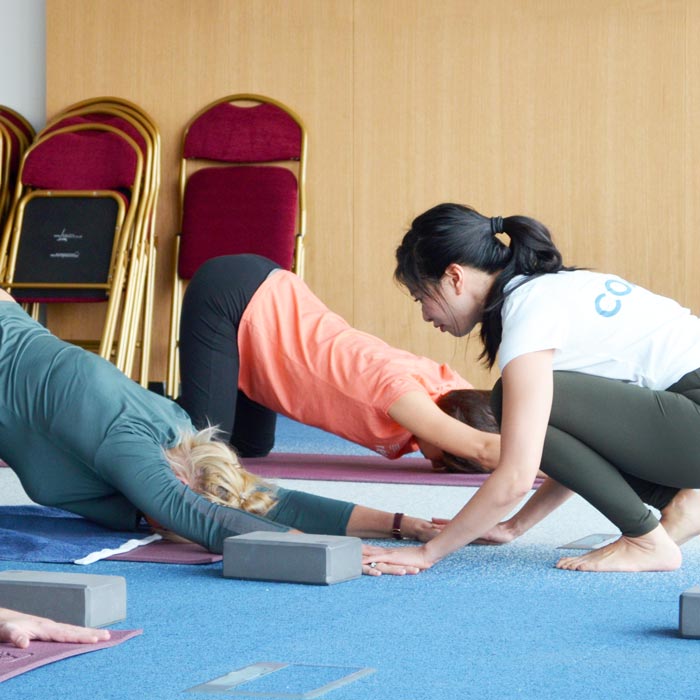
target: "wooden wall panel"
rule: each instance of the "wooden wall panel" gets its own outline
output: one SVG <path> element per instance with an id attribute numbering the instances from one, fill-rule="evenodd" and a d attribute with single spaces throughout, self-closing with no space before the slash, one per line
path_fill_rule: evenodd
<path id="1" fill-rule="evenodd" d="M 700 264 L 697 156 L 700 150 L 700 50 L 695 39 L 700 29 L 700 4 L 691 0 L 325 0 L 47 0 L 47 101 L 49 114 L 74 101 L 98 94 L 117 94 L 143 105 L 163 128 L 164 152 L 159 232 L 161 259 L 154 374 L 162 373 L 168 309 L 171 238 L 174 230 L 176 161 L 182 124 L 203 104 L 227 93 L 247 91 L 269 94 L 289 104 L 305 118 L 310 131 L 308 280 L 314 291 L 349 321 L 391 343 L 454 365 L 481 387 L 494 379 L 474 363 L 479 344 L 446 338 L 421 321 L 417 307 L 391 282 L 394 250 L 412 217 L 439 201 L 467 202 L 489 215 L 529 214 L 546 222 L 570 263 L 617 272 L 700 311 L 700 290 L 695 276 Z"/>
<path id="2" fill-rule="evenodd" d="M 698 229 L 694 159 L 698 147 L 697 98 L 698 66 L 693 32 L 698 29 L 696 4 L 690 2 L 526 0 L 425 1 L 421 0 L 355 0 L 355 210 L 356 252 L 365 263 L 356 265 L 355 322 L 418 352 L 456 364 L 480 385 L 492 380 L 466 360 L 463 343 L 440 335 L 421 320 L 408 298 L 400 299 L 385 272 L 392 267 L 393 247 L 414 215 L 443 200 L 468 203 L 488 215 L 529 214 L 547 223 L 569 263 L 614 271 L 700 310 L 700 291 L 686 260 L 700 263 L 694 231 Z M 391 311 L 379 318 L 373 299 L 365 293 L 371 287 Z M 480 350 L 474 337 L 468 357 Z"/>
<path id="3" fill-rule="evenodd" d="M 177 225 L 177 167 L 183 127 L 193 114 L 214 99 L 238 92 L 260 93 L 280 100 L 299 113 L 309 129 L 307 281 L 325 292 L 325 298 L 338 312 L 351 316 L 352 254 L 351 160 L 352 104 L 352 5 L 342 0 L 196 0 L 122 0 L 47 0 L 47 110 L 49 115 L 82 98 L 100 95 L 118 95 L 145 107 L 162 129 L 162 188 L 158 210 L 159 274 L 152 368 L 154 378 L 164 378 L 170 296 L 173 235 Z M 81 336 L 80 331 L 88 322 L 85 315 L 62 314 L 57 319 L 57 329 L 66 335 Z M 340 262 L 331 266 L 324 263 L 329 260 Z"/>

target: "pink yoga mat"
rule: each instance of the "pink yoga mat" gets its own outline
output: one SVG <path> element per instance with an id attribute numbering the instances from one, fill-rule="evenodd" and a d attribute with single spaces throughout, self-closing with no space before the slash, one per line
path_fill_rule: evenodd
<path id="1" fill-rule="evenodd" d="M 480 486 L 486 478 L 486 474 L 461 474 L 435 471 L 429 460 L 421 458 L 406 457 L 395 460 L 390 460 L 377 456 L 359 456 L 283 453 L 273 453 L 264 458 L 243 459 L 244 466 L 254 473 L 265 478 L 389 483 L 455 486 Z"/>
<path id="2" fill-rule="evenodd" d="M 487 477 L 483 474 L 460 474 L 434 471 L 429 460 L 420 458 L 406 457 L 395 460 L 389 460 L 378 456 L 334 455 L 291 453 L 273 453 L 266 458 L 247 458 L 242 460 L 245 466 L 252 472 L 265 478 L 388 483 L 454 486 L 480 486 Z M 535 487 L 542 482 L 538 478 Z M 0 466 L 7 466 L 0 462 Z"/>
<path id="3" fill-rule="evenodd" d="M 126 553 L 110 556 L 106 560 L 114 560 L 138 562 L 168 563 L 173 564 L 203 564 L 214 563 L 222 560 L 222 555 L 210 552 L 198 544 L 182 544 L 162 540 L 138 547 Z"/>
<path id="4" fill-rule="evenodd" d="M 0 682 L 47 664 L 76 655 L 92 652 L 119 644 L 142 633 L 141 629 L 136 630 L 110 630 L 111 636 L 110 640 L 93 644 L 62 643 L 52 642 L 32 641 L 27 649 L 20 649 L 8 643 L 0 643 Z"/>

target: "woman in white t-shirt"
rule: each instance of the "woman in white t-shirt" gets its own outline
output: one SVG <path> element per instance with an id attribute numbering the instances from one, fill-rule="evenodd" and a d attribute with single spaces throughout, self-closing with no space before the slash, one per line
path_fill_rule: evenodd
<path id="1" fill-rule="evenodd" d="M 692 490 L 700 485 L 700 320 L 672 300 L 655 295 L 616 276 L 566 267 L 544 224 L 524 216 L 486 218 L 471 208 L 453 204 L 440 204 L 416 218 L 398 249 L 395 276 L 421 305 L 424 320 L 460 338 L 481 324 L 482 358 L 490 368 L 497 360 L 503 376 L 493 394 L 502 434 L 500 461 L 494 473 L 437 538 L 421 547 L 388 551 L 378 548 L 368 554 L 372 560 L 428 567 L 476 538 L 493 542 L 509 542 L 541 519 L 577 491 L 621 529 L 618 541 L 582 556 L 562 558 L 556 565 L 563 569 L 611 571 L 673 570 L 681 565 L 680 544 L 700 533 L 700 496 Z M 550 477 L 513 519 L 500 522 L 528 492 L 540 467 Z M 661 524 L 647 507 L 645 501 L 661 509 Z M 507 233 L 509 244 L 498 237 Z"/>

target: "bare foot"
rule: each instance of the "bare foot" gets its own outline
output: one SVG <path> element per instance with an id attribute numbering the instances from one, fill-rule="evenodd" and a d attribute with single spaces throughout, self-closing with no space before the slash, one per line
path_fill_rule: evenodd
<path id="1" fill-rule="evenodd" d="M 634 538 L 623 536 L 611 544 L 581 556 L 563 558 L 557 562 L 556 568 L 580 571 L 614 571 L 618 572 L 665 571 L 675 570 L 681 566 L 682 557 L 679 547 L 666 532 L 663 526 L 659 525 L 653 530 L 645 535 Z"/>
<path id="2" fill-rule="evenodd" d="M 661 522 L 669 536 L 673 539 L 676 544 L 681 545 L 700 534 L 700 492 L 693 489 L 682 489 L 661 512 Z"/>

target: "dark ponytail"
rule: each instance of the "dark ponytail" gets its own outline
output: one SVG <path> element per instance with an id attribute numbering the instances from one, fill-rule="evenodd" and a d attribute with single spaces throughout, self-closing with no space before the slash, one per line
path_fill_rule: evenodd
<path id="1" fill-rule="evenodd" d="M 413 294 L 435 296 L 437 286 L 449 265 L 454 263 L 489 273 L 499 272 L 486 299 L 480 334 L 484 349 L 480 357 L 490 367 L 494 365 L 502 335 L 502 322 L 501 311 L 506 295 L 518 286 L 540 275 L 574 268 L 563 267 L 561 254 L 552 241 L 549 231 L 543 224 L 529 217 L 519 216 L 487 218 L 468 206 L 446 203 L 436 206 L 416 218 L 396 251 L 397 266 L 393 277 Z M 516 276 L 527 277 L 506 291 L 506 287 Z M 499 239 L 496 233 L 506 233 L 510 239 L 510 247 Z"/>

